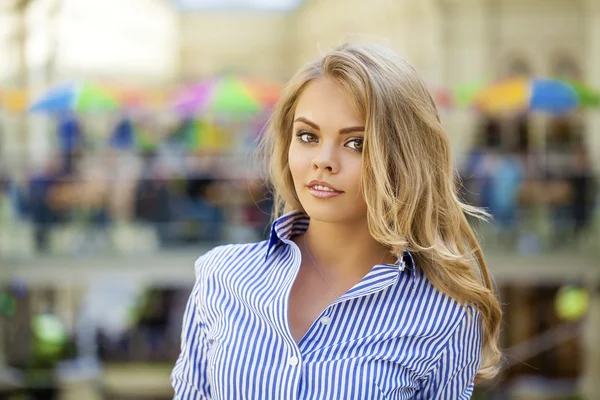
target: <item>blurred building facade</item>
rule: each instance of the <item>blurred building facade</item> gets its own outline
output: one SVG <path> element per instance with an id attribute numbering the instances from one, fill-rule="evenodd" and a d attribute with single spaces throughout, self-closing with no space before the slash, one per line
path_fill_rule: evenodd
<path id="1" fill-rule="evenodd" d="M 270 13 L 215 11 L 188 13 L 181 16 L 181 76 L 191 79 L 227 70 L 287 78 L 304 62 L 316 56 L 320 51 L 347 41 L 373 41 L 386 44 L 400 52 L 416 67 L 427 82 L 449 87 L 520 73 L 536 76 L 566 75 L 600 87 L 600 2 L 593 0 L 404 0 L 383 0 L 373 3 L 356 0 L 307 0 L 291 13 L 274 12 Z M 475 133 L 475 117 L 466 111 L 457 110 L 443 117 L 457 154 L 464 153 L 469 146 Z M 600 157 L 600 118 L 598 111 L 585 115 L 587 138 L 596 160 Z M 535 130 L 544 130 L 544 117 L 539 117 L 532 122 Z"/>
<path id="2" fill-rule="evenodd" d="M 0 12 L 0 49 L 6 62 L 0 65 L 0 81 L 4 87 L 27 88 L 33 97 L 50 85 L 71 81 L 95 80 L 161 87 L 172 85 L 177 80 L 179 69 L 179 13 L 170 3 L 162 0 L 134 0 L 125 2 L 110 0 L 100 2 L 84 0 L 12 0 L 3 2 Z M 36 165 L 46 160 L 53 148 L 48 131 L 52 129 L 46 116 L 32 115 L 26 118 L 20 113 L 6 113 L 4 120 L 5 131 L 2 148 L 3 157 L 10 159 L 20 158 Z"/>
<path id="3" fill-rule="evenodd" d="M 600 3 L 594 0 L 438 0 L 406 1 L 382 0 L 374 4 L 357 0 L 303 1 L 298 8 L 288 12 L 212 10 L 181 13 L 172 2 L 167 0 L 133 1 L 50 0 L 22 1 L 10 0 L 0 14 L 0 48 L 8 61 L 0 66 L 0 81 L 5 85 L 23 86 L 34 89 L 67 79 L 114 79 L 145 84 L 162 85 L 187 82 L 221 72 L 240 72 L 286 80 L 304 62 L 314 57 L 321 50 L 351 40 L 380 42 L 395 48 L 414 64 L 428 83 L 449 87 L 519 73 L 536 76 L 569 75 L 595 86 L 600 83 L 600 37 Z M 443 116 L 457 153 L 463 153 L 471 143 L 475 122 L 473 116 L 461 109 Z M 21 152 L 26 148 L 38 156 L 48 149 L 40 124 L 34 121 L 29 129 L 32 139 L 24 143 L 24 134 L 7 136 L 4 148 L 7 153 Z M 585 115 L 587 139 L 596 159 L 600 157 L 600 136 L 592 133 L 600 131 L 600 114 L 596 112 Z M 23 4 L 31 4 L 21 14 L 15 11 Z M 533 127 L 544 128 L 538 117 Z"/>
<path id="4" fill-rule="evenodd" d="M 169 0 L 16 0 L 4 2 L 0 8 L 0 52 L 6 56 L 0 64 L 0 85 L 41 89 L 50 84 L 68 80 L 112 80 L 159 87 L 192 82 L 222 72 L 243 73 L 286 81 L 300 65 L 324 50 L 347 41 L 373 41 L 389 45 L 405 55 L 430 84 L 449 87 L 517 74 L 536 76 L 566 75 L 583 81 L 594 87 L 600 87 L 600 0 L 379 0 L 375 2 L 352 0 L 306 0 L 290 12 L 213 10 L 182 12 Z M 592 287 L 599 274 L 588 268 L 592 262 L 581 254 L 570 254 L 561 258 L 550 255 L 532 259 L 504 252 L 488 257 L 501 283 L 509 286 L 502 295 L 511 302 L 507 345 L 521 342 L 538 333 L 538 327 L 527 323 L 544 314 L 549 326 L 558 323 L 551 307 L 555 286 L 568 279 L 587 280 Z M 101 257 L 88 260 L 74 259 L 68 265 L 62 260 L 49 260 L 42 271 L 27 267 L 19 274 L 34 287 L 66 285 L 56 294 L 66 322 L 75 320 L 80 294 L 72 287 L 88 285 L 96 271 L 112 271 L 104 264 L 135 269 L 136 278 L 151 283 L 173 281 L 174 286 L 185 287 L 192 275 L 188 263 L 199 251 L 180 253 L 170 259 L 152 254 L 141 263 L 136 259 L 106 261 Z M 30 165 L 46 158 L 53 147 L 50 137 L 51 122 L 48 117 L 6 113 L 4 117 L 3 156 L 22 159 Z M 457 158 L 468 151 L 477 135 L 478 116 L 464 109 L 458 108 L 441 114 Z M 588 377 L 587 390 L 594 394 L 599 382 L 594 377 L 600 370 L 600 350 L 597 339 L 600 304 L 596 294 L 594 313 L 587 323 L 590 328 L 584 345 L 586 367 L 579 365 L 579 358 L 573 361 Z M 600 114 L 595 110 L 576 116 L 583 125 L 587 147 L 591 152 L 596 170 L 600 167 Z M 549 121 L 548 117 L 535 115 L 528 119 L 534 141 L 543 142 Z M 543 281 L 551 288 L 544 291 L 520 286 L 533 281 Z M 559 349 L 560 357 L 582 350 L 571 342 Z M 45 305 L 44 298 L 33 301 Z M 551 358 L 536 360 L 542 364 Z"/>

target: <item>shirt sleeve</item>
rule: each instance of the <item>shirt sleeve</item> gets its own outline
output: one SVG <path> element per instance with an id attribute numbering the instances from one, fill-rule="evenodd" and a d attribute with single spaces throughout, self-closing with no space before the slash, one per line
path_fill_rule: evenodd
<path id="1" fill-rule="evenodd" d="M 205 326 L 202 320 L 202 304 L 201 300 L 202 278 L 202 270 L 208 256 L 207 253 L 198 259 L 195 264 L 196 281 L 188 300 L 183 318 L 181 337 L 181 350 L 171 375 L 170 380 L 175 392 L 174 400 L 197 400 L 210 398 L 210 388 L 207 376 L 206 354 L 208 349 Z"/>
<path id="2" fill-rule="evenodd" d="M 474 380 L 481 363 L 482 335 L 481 317 L 480 313 L 470 306 L 445 346 L 441 355 L 435 366 L 427 376 L 424 386 L 421 391 L 417 394 L 416 399 L 456 400 L 470 399 L 474 389 Z"/>

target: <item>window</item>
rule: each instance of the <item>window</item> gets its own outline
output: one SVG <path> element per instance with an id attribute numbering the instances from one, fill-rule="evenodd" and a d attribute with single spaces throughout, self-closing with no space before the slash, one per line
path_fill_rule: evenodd
<path id="1" fill-rule="evenodd" d="M 581 71 L 579 67 L 575 61 L 571 57 L 565 56 L 561 56 L 556 58 L 552 64 L 552 69 L 551 71 L 554 76 L 576 80 L 581 78 Z"/>

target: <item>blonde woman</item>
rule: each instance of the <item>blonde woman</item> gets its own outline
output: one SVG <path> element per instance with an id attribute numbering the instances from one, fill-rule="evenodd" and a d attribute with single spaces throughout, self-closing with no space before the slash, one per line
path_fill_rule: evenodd
<path id="1" fill-rule="evenodd" d="M 433 100 L 412 66 L 388 49 L 374 46 L 344 45 L 303 66 L 287 85 L 271 117 L 261 148 L 268 158 L 276 204 L 270 239 L 257 243 L 217 247 L 196 260 L 196 280 L 183 321 L 181 352 L 171 376 L 177 399 L 463 399 L 470 398 L 475 380 L 494 377 L 499 360 L 498 337 L 501 310 L 493 292 L 483 254 L 464 215 L 485 216 L 481 211 L 463 204 L 457 198 L 448 139 L 441 126 Z"/>

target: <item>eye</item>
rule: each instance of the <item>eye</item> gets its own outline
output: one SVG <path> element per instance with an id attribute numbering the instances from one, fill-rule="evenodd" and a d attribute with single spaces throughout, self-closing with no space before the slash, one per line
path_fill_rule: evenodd
<path id="1" fill-rule="evenodd" d="M 317 140 L 317 136 L 312 133 L 305 131 L 301 131 L 297 133 L 296 134 L 297 140 L 301 142 L 302 143 L 310 143 L 318 141 Z"/>
<path id="2" fill-rule="evenodd" d="M 362 152 L 363 148 L 363 139 L 359 138 L 355 139 L 353 139 L 347 142 L 346 145 L 348 147 L 353 150 L 357 152 Z"/>

